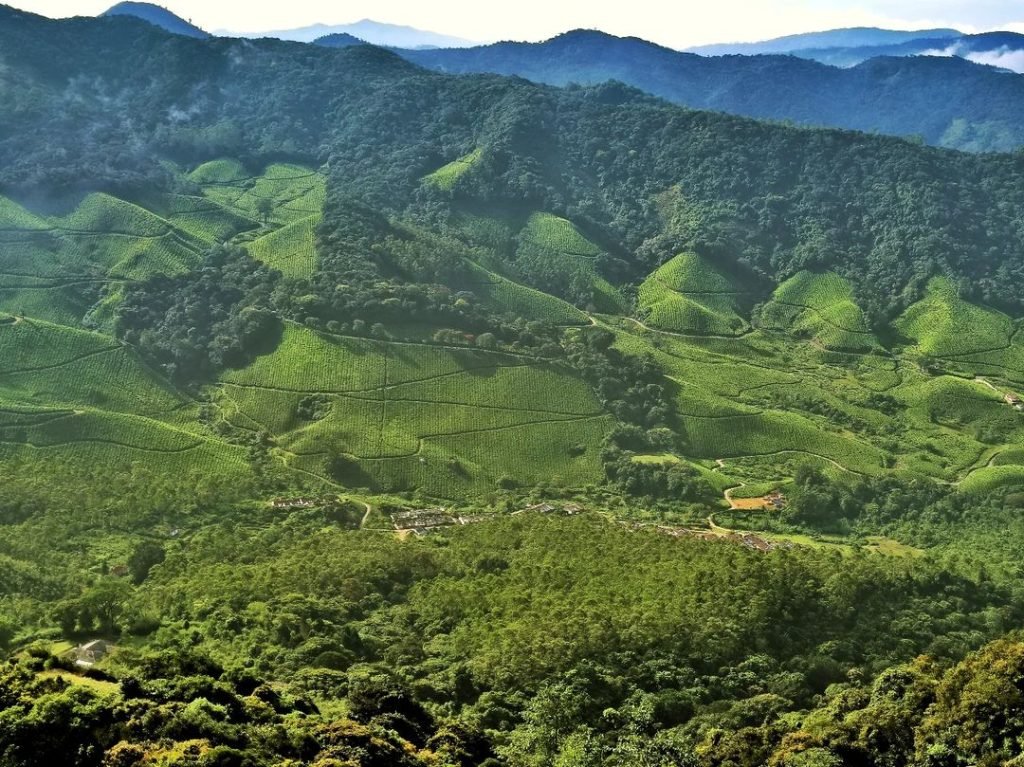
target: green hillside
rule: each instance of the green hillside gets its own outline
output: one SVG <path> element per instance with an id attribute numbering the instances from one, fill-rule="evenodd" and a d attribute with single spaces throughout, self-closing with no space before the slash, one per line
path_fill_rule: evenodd
<path id="1" fill-rule="evenodd" d="M 1013 321 L 1004 314 L 969 303 L 958 296 L 955 288 L 948 279 L 936 278 L 929 283 L 925 298 L 909 307 L 896 323 L 895 328 L 910 340 L 922 354 L 938 358 L 950 358 L 1001 351 L 1010 346 L 1015 327 Z"/>
<path id="2" fill-rule="evenodd" d="M 50 20 L 0 6 L 0 647 L 0 764 L 4 767 L 337 767 L 839 767 L 1001 767 L 1016 764 L 1024 742 L 1021 549 L 1024 545 L 1024 288 L 1024 167 L 1021 158 L 948 152 L 898 138 L 798 128 L 676 108 L 617 83 L 557 89 L 514 78 L 453 76 L 422 70 L 382 47 L 332 49 L 271 39 L 178 39 L 133 18 Z"/>
<path id="3" fill-rule="evenodd" d="M 602 312 L 618 312 L 624 310 L 626 303 L 616 288 L 601 274 L 600 265 L 604 252 L 594 243 L 585 237 L 572 222 L 548 213 L 537 212 L 530 215 L 518 237 L 519 246 L 515 256 L 516 269 L 535 287 L 555 286 L 556 291 L 578 304 L 589 305 Z"/>
<path id="4" fill-rule="evenodd" d="M 478 149 L 441 167 L 424 177 L 423 182 L 446 191 L 451 190 L 462 176 L 471 170 L 480 159 L 483 150 Z"/>
<path id="5" fill-rule="evenodd" d="M 783 329 L 800 337 L 809 338 L 828 350 L 858 352 L 866 352 L 879 349 L 879 345 L 867 324 L 863 312 L 854 300 L 853 291 L 848 281 L 833 273 L 819 274 L 804 271 L 797 274 L 779 286 L 762 310 L 761 321 L 765 326 Z"/>
<path id="6" fill-rule="evenodd" d="M 442 495 L 460 495 L 493 487 L 508 472 L 509 461 L 517 462 L 516 480 L 527 483 L 545 479 L 577 486 L 600 480 L 597 446 L 610 424 L 593 394 L 568 371 L 527 356 L 322 335 L 297 326 L 289 326 L 277 351 L 224 378 L 222 407 L 229 422 L 242 429 L 258 429 L 269 434 L 288 462 L 328 479 L 352 479 L 331 474 L 339 456 L 355 460 L 366 484 L 376 489 L 419 489 Z M 298 415 L 302 402 L 317 397 L 320 414 L 313 420 Z M 572 455 L 575 444 L 592 446 L 581 455 Z"/>
<path id="7" fill-rule="evenodd" d="M 745 294 L 730 279 L 723 275 L 704 259 L 694 254 L 683 253 L 670 260 L 651 275 L 640 287 L 638 293 L 638 307 L 647 324 L 664 330 L 705 335 L 739 335 L 750 327 L 742 316 Z"/>
<path id="8" fill-rule="evenodd" d="M 432 251 L 454 249 L 443 266 L 462 292 L 436 293 L 420 322 L 402 310 L 410 298 L 388 298 L 379 281 L 337 286 L 317 281 L 323 267 L 318 234 L 324 203 L 324 178 L 296 165 L 271 165 L 255 173 L 236 161 L 218 159 L 182 174 L 191 191 L 145 196 L 136 204 L 104 194 L 87 195 L 64 215 L 38 214 L 6 198 L 2 207 L 6 236 L 25 245 L 8 251 L 7 310 L 26 318 L 6 325 L 6 331 L 80 326 L 84 317 L 110 334 L 125 290 L 156 275 L 188 277 L 208 247 L 225 239 L 297 284 L 286 293 L 259 300 L 287 320 L 282 337 L 245 364 L 233 363 L 189 397 L 213 400 L 213 418 L 188 399 L 152 405 L 148 391 L 174 391 L 153 371 L 144 385 L 129 384 L 132 401 L 110 400 L 111 383 L 76 360 L 41 365 L 38 374 L 8 372 L 4 397 L 27 406 L 102 413 L 9 432 L 36 448 L 63 445 L 60 427 L 72 423 L 93 441 L 139 451 L 138 433 L 152 431 L 151 443 L 169 451 L 228 449 L 263 441 L 260 455 L 291 481 L 466 498 L 503 485 L 526 487 L 541 483 L 577 488 L 607 481 L 602 445 L 616 422 L 643 422 L 640 414 L 625 416 L 618 399 L 641 395 L 612 391 L 580 369 L 558 363 L 558 336 L 574 326 L 612 329 L 616 349 L 634 359 L 650 358 L 659 369 L 675 442 L 668 452 L 700 468 L 702 462 L 723 462 L 709 486 L 789 480 L 803 461 L 846 479 L 895 473 L 977 485 L 987 458 L 1021 438 L 1018 415 L 1000 399 L 1015 379 L 1014 323 L 1004 315 L 958 298 L 947 280 L 933 280 L 924 299 L 910 307 L 892 326 L 912 352 L 997 382 L 974 384 L 913 369 L 884 348 L 868 327 L 850 282 L 832 273 L 801 272 L 779 286 L 749 324 L 756 291 L 705 257 L 685 252 L 667 261 L 638 286 L 636 319 L 631 319 L 621 292 L 600 273 L 611 256 L 567 219 L 544 213 L 502 218 L 461 213 L 454 231 L 467 245 L 437 238 L 419 225 L 394 223 L 380 251 L 380 268 L 421 269 Z M 576 305 L 516 280 L 542 285 L 545 272 L 589 293 Z M 328 322 L 335 295 L 363 303 L 369 322 Z M 94 362 L 135 354 L 108 335 L 87 335 L 108 344 Z M 98 243 L 83 251 L 80 242 L 87 235 Z M 375 312 L 384 321 L 370 333 Z M 494 336 L 482 347 L 473 339 Z"/>

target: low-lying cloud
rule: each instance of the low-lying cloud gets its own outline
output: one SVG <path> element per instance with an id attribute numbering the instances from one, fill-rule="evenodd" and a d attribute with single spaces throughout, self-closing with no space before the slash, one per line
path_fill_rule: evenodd
<path id="1" fill-rule="evenodd" d="M 1024 49 L 1013 49 L 1006 46 L 993 51 L 969 53 L 964 57 L 973 62 L 1007 69 L 1017 73 L 1024 73 Z"/>
<path id="2" fill-rule="evenodd" d="M 958 56 L 974 63 L 1002 68 L 1018 73 L 1024 73 L 1024 49 L 1016 49 L 1006 46 L 988 51 L 971 51 L 961 42 L 957 41 L 944 48 L 937 48 L 924 51 L 919 55 L 926 56 L 953 57 Z"/>

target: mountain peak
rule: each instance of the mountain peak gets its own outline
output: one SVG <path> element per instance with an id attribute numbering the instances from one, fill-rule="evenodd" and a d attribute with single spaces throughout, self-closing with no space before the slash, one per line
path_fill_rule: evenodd
<path id="1" fill-rule="evenodd" d="M 155 4 L 143 2 L 120 2 L 104 12 L 101 16 L 129 16 L 140 19 L 171 33 L 197 38 L 204 38 L 211 37 L 208 33 L 165 8 Z"/>

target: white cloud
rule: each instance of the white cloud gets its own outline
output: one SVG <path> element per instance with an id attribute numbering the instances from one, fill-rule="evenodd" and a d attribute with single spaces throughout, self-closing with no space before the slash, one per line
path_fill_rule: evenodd
<path id="1" fill-rule="evenodd" d="M 961 46 L 959 43 L 955 43 L 943 49 L 932 49 L 921 52 L 922 56 L 951 57 L 960 55 Z"/>
<path id="2" fill-rule="evenodd" d="M 1006 69 L 1019 73 L 1024 73 L 1024 49 L 1013 49 L 1006 46 L 994 51 L 969 53 L 965 57 L 972 62 L 989 65 Z"/>

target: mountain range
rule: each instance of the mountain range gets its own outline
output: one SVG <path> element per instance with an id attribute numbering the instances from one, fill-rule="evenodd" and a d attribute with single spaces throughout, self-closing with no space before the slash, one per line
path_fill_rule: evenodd
<path id="1" fill-rule="evenodd" d="M 245 37 L 267 37 L 300 42 L 312 42 L 318 39 L 335 35 L 349 35 L 371 44 L 388 47 L 414 49 L 441 48 L 459 48 L 475 45 L 472 41 L 402 25 L 390 24 L 366 19 L 355 23 L 338 25 L 318 24 L 298 28 L 239 35 Z"/>
<path id="2" fill-rule="evenodd" d="M 823 125 L 896 135 L 916 135 L 935 145 L 975 151 L 1008 151 L 1024 145 L 1024 78 L 954 57 L 876 57 L 851 68 L 839 68 L 788 55 L 724 56 L 709 57 L 675 51 L 637 38 L 620 38 L 596 31 L 578 30 L 541 43 L 503 43 L 459 50 L 399 51 L 402 56 L 422 66 L 448 73 L 492 73 L 521 76 L 534 81 L 562 86 L 574 83 L 586 85 L 616 80 L 681 105 L 814 126 Z"/>
<path id="3" fill-rule="evenodd" d="M 415 64 L 442 72 L 514 75 L 553 85 L 590 85 L 615 80 L 681 105 L 812 126 L 826 126 L 919 138 L 933 145 L 969 151 L 1010 151 L 1024 145 L 1024 79 L 1005 73 L 1017 67 L 1024 36 L 1008 33 L 965 36 L 953 30 L 926 30 L 922 33 L 859 29 L 795 36 L 737 48 L 757 55 L 702 55 L 677 51 L 636 38 L 622 38 L 596 31 L 576 30 L 540 43 L 505 42 L 473 47 L 465 41 L 438 37 L 414 29 L 366 21 L 334 28 L 323 25 L 265 35 L 338 48 L 367 42 L 384 45 Z M 205 34 L 159 8 L 136 3 L 119 5 L 110 12 L 133 14 L 170 31 Z M 733 47 L 701 49 L 704 53 L 732 52 Z"/>
<path id="4" fill-rule="evenodd" d="M 1019 73 L 1024 72 L 1024 35 L 1011 32 L 991 32 L 979 34 L 965 34 L 952 30 L 924 30 L 917 32 L 900 32 L 872 29 L 836 31 L 786 37 L 759 43 L 702 46 L 688 50 L 705 56 L 785 54 L 818 61 L 834 66 L 847 67 L 854 66 L 875 57 L 890 56 L 955 56 L 977 63 L 989 65 Z"/>

